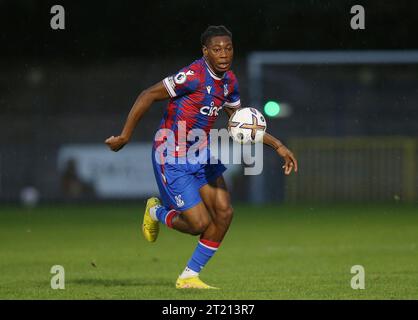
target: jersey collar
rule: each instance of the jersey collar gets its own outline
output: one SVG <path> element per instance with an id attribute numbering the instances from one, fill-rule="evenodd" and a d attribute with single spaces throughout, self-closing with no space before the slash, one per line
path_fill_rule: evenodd
<path id="1" fill-rule="evenodd" d="M 225 76 L 225 72 L 222 77 L 217 76 L 215 72 L 212 70 L 205 57 L 203 57 L 203 59 L 206 65 L 208 71 L 212 78 L 214 78 L 216 80 L 222 80 Z"/>

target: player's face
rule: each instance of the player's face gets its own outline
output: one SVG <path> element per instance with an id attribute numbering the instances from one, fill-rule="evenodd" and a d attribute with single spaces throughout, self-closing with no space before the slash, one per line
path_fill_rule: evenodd
<path id="1" fill-rule="evenodd" d="M 232 64 L 233 56 L 233 47 L 231 38 L 228 36 L 216 36 L 211 38 L 207 46 L 203 46 L 203 53 L 206 59 L 209 63 L 212 69 L 217 73 L 222 74 L 230 69 Z"/>

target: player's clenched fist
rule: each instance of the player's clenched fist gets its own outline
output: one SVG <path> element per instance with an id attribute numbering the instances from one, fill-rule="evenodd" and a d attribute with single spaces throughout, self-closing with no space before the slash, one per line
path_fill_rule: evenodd
<path id="1" fill-rule="evenodd" d="M 116 152 L 123 148 L 127 143 L 128 141 L 124 137 L 120 136 L 111 136 L 105 140 L 105 142 L 109 147 L 111 150 Z"/>

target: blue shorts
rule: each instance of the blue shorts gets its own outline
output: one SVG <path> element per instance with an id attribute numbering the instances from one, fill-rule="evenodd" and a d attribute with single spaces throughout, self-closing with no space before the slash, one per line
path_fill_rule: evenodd
<path id="1" fill-rule="evenodd" d="M 210 161 L 209 149 L 201 155 L 207 159 L 207 163 L 200 163 L 192 164 L 184 158 L 181 159 L 185 164 L 179 164 L 180 157 L 176 159 L 176 163 L 167 162 L 161 165 L 161 161 L 157 162 L 156 157 L 161 160 L 161 155 L 153 147 L 152 154 L 152 160 L 154 172 L 159 190 L 162 202 L 165 207 L 179 211 L 184 211 L 197 205 L 202 200 L 199 192 L 200 188 L 222 175 L 226 168 L 219 160 L 214 161 Z M 174 162 L 173 158 L 170 159 Z"/>

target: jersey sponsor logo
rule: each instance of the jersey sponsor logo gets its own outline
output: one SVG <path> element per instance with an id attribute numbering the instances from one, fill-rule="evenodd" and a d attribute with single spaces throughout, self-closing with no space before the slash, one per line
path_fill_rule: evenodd
<path id="1" fill-rule="evenodd" d="M 176 197 L 175 195 L 175 200 L 178 207 L 180 207 L 184 206 L 185 203 L 184 202 L 182 198 L 181 199 L 181 195 L 177 195 Z"/>
<path id="2" fill-rule="evenodd" d="M 204 115 L 211 116 L 218 116 L 219 111 L 222 109 L 222 106 L 218 107 L 214 106 L 205 106 L 200 108 L 200 113 Z"/>
<path id="3" fill-rule="evenodd" d="M 177 84 L 182 84 L 186 81 L 187 75 L 186 77 L 186 73 L 182 72 L 179 72 L 174 78 L 174 82 Z"/>
<path id="4" fill-rule="evenodd" d="M 210 94 L 212 87 L 211 86 L 208 86 L 206 87 L 208 94 Z"/>

